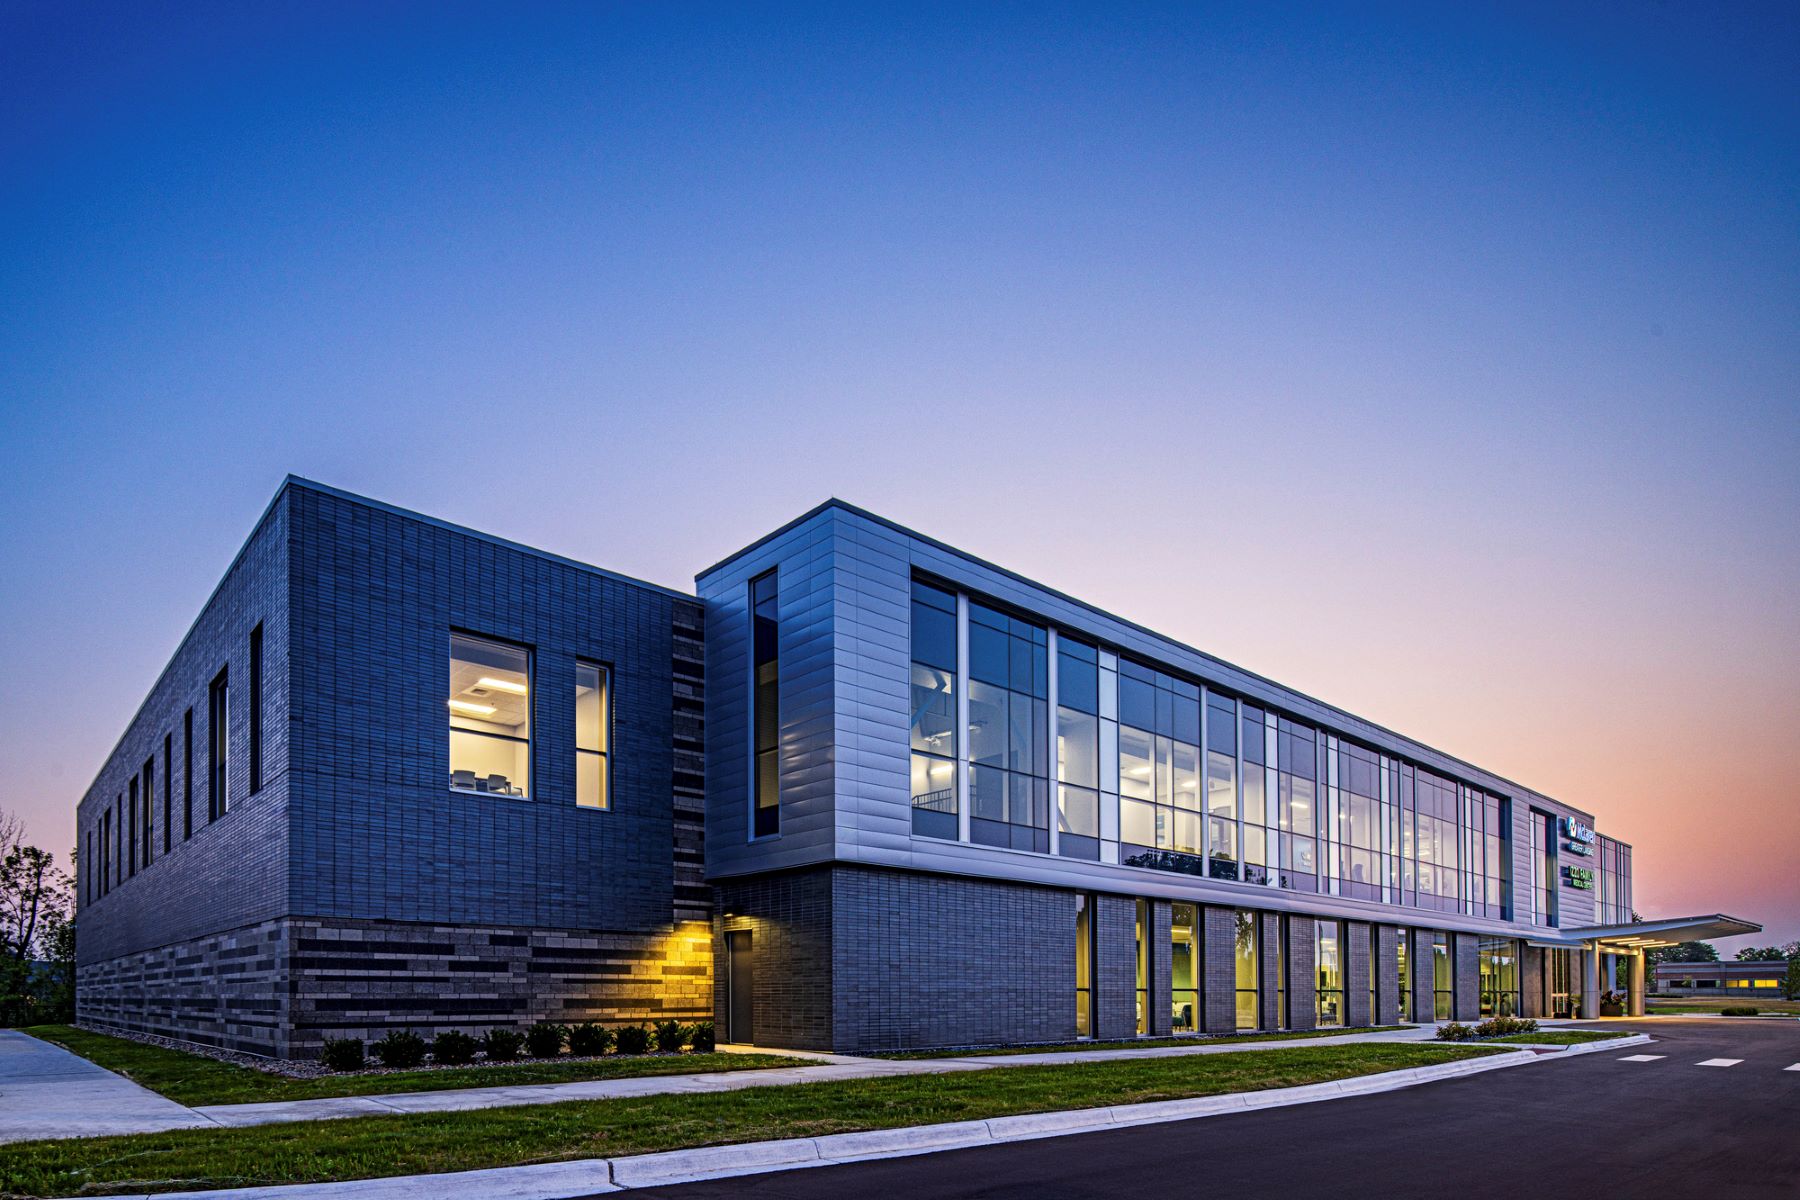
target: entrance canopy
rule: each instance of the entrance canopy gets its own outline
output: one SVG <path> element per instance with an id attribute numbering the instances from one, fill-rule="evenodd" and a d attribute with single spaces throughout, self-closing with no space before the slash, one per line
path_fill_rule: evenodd
<path id="1" fill-rule="evenodd" d="M 1600 949 L 1607 952 L 1623 952 L 1668 946 L 1687 941 L 1709 940 L 1758 933 L 1763 928 L 1760 924 L 1722 914 L 1706 915 L 1560 930 L 1563 937 L 1573 941 L 1598 943 Z"/>

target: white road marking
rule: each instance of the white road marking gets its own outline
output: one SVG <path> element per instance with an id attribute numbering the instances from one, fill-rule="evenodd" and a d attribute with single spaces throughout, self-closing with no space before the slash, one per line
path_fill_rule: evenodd
<path id="1" fill-rule="evenodd" d="M 1745 1060 L 1733 1058 L 1713 1058 L 1695 1064 L 1705 1067 L 1731 1067 L 1739 1064 Z"/>
<path id="2" fill-rule="evenodd" d="M 1783 1069 L 1786 1071 L 1800 1072 L 1800 1062 Z"/>
<path id="3" fill-rule="evenodd" d="M 1624 1056 L 1618 1061 L 1635 1062 L 1647 1062 L 1656 1061 L 1665 1058 L 1665 1055 L 1643 1054 Z"/>

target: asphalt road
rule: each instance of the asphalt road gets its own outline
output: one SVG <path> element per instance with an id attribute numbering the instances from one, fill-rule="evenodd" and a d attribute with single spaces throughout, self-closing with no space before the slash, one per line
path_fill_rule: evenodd
<path id="1" fill-rule="evenodd" d="M 1658 1018 L 1631 1025 L 1658 1038 L 1656 1042 L 1378 1094 L 1270 1110 L 850 1165 L 813 1168 L 645 1191 L 656 1197 L 839 1200 L 843 1198 L 1050 1198 L 1175 1196 L 1397 1198 L 1544 1200 L 1555 1195 L 1634 1197 L 1800 1197 L 1800 1072 L 1784 1069 L 1800 1063 L 1800 1021 Z M 1697 1066 L 1714 1058 L 1743 1060 L 1732 1066 Z M 1664 1056 L 1649 1062 L 1620 1061 L 1634 1054 Z"/>

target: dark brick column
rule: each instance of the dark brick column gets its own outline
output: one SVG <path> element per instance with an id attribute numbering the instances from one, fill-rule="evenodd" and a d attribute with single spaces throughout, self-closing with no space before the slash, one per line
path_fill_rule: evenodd
<path id="1" fill-rule="evenodd" d="M 1372 927 L 1373 965 L 1375 980 L 1375 1010 L 1372 1016 L 1376 1025 L 1391 1025 L 1397 1023 L 1399 1011 L 1398 942 L 1405 932 L 1393 926 L 1378 925 Z"/>
<path id="2" fill-rule="evenodd" d="M 1433 930 L 1416 929 L 1410 932 L 1413 940 L 1409 965 L 1413 994 L 1413 1021 L 1428 1024 L 1434 1020 L 1433 955 Z"/>
<path id="3" fill-rule="evenodd" d="M 1150 918 L 1149 941 L 1150 961 L 1148 1006 L 1149 1031 L 1153 1036 L 1169 1036 L 1172 1032 L 1172 966 L 1170 957 L 1172 928 L 1172 913 L 1170 901 L 1154 900 L 1149 903 Z"/>
<path id="4" fill-rule="evenodd" d="M 1235 1029 L 1235 909 L 1207 906 L 1202 910 L 1203 934 L 1201 952 L 1203 968 L 1203 985 L 1201 1030 L 1208 1033 L 1229 1033 Z"/>
<path id="5" fill-rule="evenodd" d="M 1366 1026 L 1373 1023 L 1370 990 L 1370 979 L 1372 966 L 1370 954 L 1371 928 L 1368 924 L 1359 922 L 1345 922 L 1344 969 L 1345 1003 L 1345 1019 L 1348 1026 Z"/>
<path id="6" fill-rule="evenodd" d="M 1317 995 L 1315 929 L 1313 918 L 1295 915 L 1286 919 L 1288 936 L 1287 941 L 1287 1027 L 1296 1030 L 1310 1030 L 1317 1026 Z"/>
<path id="7" fill-rule="evenodd" d="M 1283 1027 L 1285 1015 L 1281 1010 L 1280 993 L 1282 932 L 1282 917 L 1275 913 L 1260 912 L 1255 915 L 1260 937 L 1258 962 L 1261 986 L 1258 1029 L 1273 1030 Z"/>
<path id="8" fill-rule="evenodd" d="M 1524 946 L 1520 953 L 1520 1016 L 1535 1018 L 1547 1015 L 1545 999 L 1545 952 L 1539 948 Z"/>
<path id="9" fill-rule="evenodd" d="M 1096 928 L 1097 942 L 1096 982 L 1098 1014 L 1095 1035 L 1100 1040 L 1133 1037 L 1136 1030 L 1136 997 L 1135 900 L 1130 897 L 1099 895 L 1096 899 Z"/>
<path id="10" fill-rule="evenodd" d="M 1454 933 L 1452 939 L 1454 1000 L 1453 1009 L 1455 1019 L 1462 1021 L 1479 1020 L 1479 940 L 1476 934 Z"/>

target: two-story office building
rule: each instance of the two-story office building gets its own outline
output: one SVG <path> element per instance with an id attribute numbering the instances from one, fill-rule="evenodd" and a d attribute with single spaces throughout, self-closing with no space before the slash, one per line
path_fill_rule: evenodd
<path id="1" fill-rule="evenodd" d="M 1633 924 L 1630 846 L 1596 832 L 1596 817 L 835 500 L 702 572 L 692 597 L 291 478 L 283 487 L 80 805 L 78 1012 L 82 1021 L 277 1054 L 313 1053 L 323 1037 L 562 1020 L 718 1019 L 721 1038 L 764 1045 L 849 1050 L 1383 1023 L 1500 1013 L 1592 1015 L 1620 956 L 1641 1007 L 1643 946 L 1757 930 L 1726 916 Z"/>

